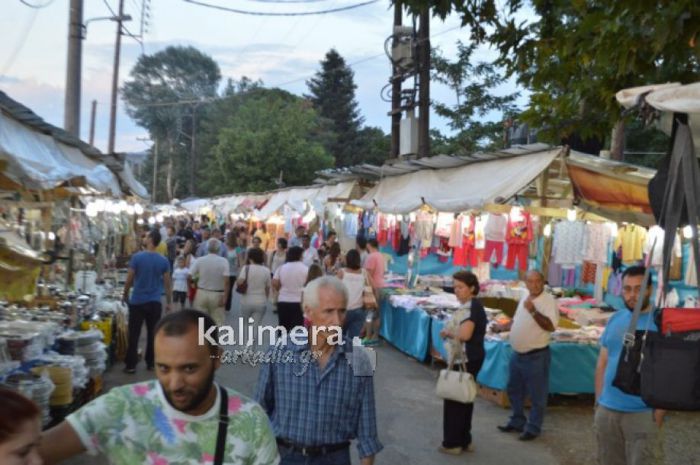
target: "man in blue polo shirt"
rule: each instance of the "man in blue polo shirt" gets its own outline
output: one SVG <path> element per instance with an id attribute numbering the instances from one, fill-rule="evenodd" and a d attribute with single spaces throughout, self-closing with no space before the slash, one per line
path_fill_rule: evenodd
<path id="1" fill-rule="evenodd" d="M 632 266 L 625 271 L 622 278 L 622 295 L 626 308 L 618 310 L 610 319 L 600 341 L 601 347 L 595 374 L 596 407 L 594 424 L 598 447 L 598 457 L 600 465 L 648 465 L 660 463 L 663 455 L 661 444 L 660 432 L 665 412 L 661 410 L 654 410 L 645 404 L 640 397 L 624 393 L 612 384 L 617 370 L 619 358 L 623 350 L 623 338 L 628 329 L 637 300 L 643 298 L 642 312 L 638 321 L 637 330 L 657 331 L 650 302 L 652 287 L 650 282 L 644 283 L 645 268 L 640 266 Z"/>
<path id="2" fill-rule="evenodd" d="M 154 364 L 154 338 L 156 325 L 160 319 L 162 311 L 161 299 L 164 293 L 166 298 L 166 312 L 170 311 L 172 296 L 172 286 L 169 261 L 155 250 L 161 242 L 160 232 L 156 229 L 151 229 L 144 238 L 144 244 L 145 250 L 132 256 L 122 298 L 122 302 L 128 303 L 129 309 L 128 330 L 129 330 L 125 372 L 131 374 L 135 373 L 138 359 L 138 344 L 142 326 L 145 320 L 147 332 L 147 345 L 145 355 L 147 369 L 152 371 Z M 133 286 L 133 292 L 128 296 Z"/>

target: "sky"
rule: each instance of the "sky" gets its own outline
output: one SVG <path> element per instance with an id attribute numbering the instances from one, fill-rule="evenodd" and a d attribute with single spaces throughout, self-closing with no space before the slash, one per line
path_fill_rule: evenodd
<path id="1" fill-rule="evenodd" d="M 390 131 L 390 104 L 380 98 L 381 89 L 387 84 L 391 72 L 389 60 L 383 53 L 385 40 L 391 33 L 394 12 L 388 0 L 384 0 L 352 10 L 317 16 L 247 16 L 211 9 L 180 0 L 124 0 L 126 13 L 134 18 L 125 25 L 136 36 L 141 33 L 142 1 L 150 3 L 149 23 L 143 37 L 143 46 L 128 36 L 123 36 L 119 80 L 121 86 L 141 53 L 152 54 L 172 45 L 191 45 L 212 56 L 219 64 L 224 79 L 246 77 L 262 80 L 266 87 L 279 87 L 299 95 L 307 92 L 306 82 L 320 67 L 319 63 L 330 48 L 335 48 L 352 66 L 357 87 L 356 95 L 365 124 Z M 69 0 L 0 0 L 2 7 L 0 11 L 0 89 L 54 125 L 62 127 L 67 54 Z M 91 100 L 97 100 L 95 145 L 105 152 L 108 138 L 109 108 L 116 26 L 111 20 L 90 21 L 83 45 L 81 120 L 81 138 L 88 139 Z M 362 0 L 318 0 L 308 3 L 261 0 L 201 0 L 212 4 L 262 12 L 286 12 L 315 11 L 352 5 Z M 459 19 L 455 16 L 445 20 L 433 19 L 431 23 L 431 45 L 442 49 L 446 57 L 454 58 L 456 40 L 469 41 L 469 30 L 459 28 Z M 118 109 L 116 151 L 141 151 L 150 147 L 146 130 L 136 125 L 126 113 L 120 99 Z M 84 20 L 111 16 L 107 4 L 116 12 L 119 0 L 85 0 Z M 431 99 L 450 104 L 456 102 L 452 91 L 434 83 L 431 88 Z M 431 127 L 450 133 L 446 121 L 432 114 Z M 496 53 L 486 48 L 479 48 L 477 55 L 478 60 L 492 60 Z M 497 91 L 505 93 L 517 90 L 510 81 Z M 49 6 L 40 9 L 27 7 L 24 3 Z M 405 16 L 403 24 L 410 24 L 411 19 Z M 526 104 L 524 95 L 518 103 Z"/>

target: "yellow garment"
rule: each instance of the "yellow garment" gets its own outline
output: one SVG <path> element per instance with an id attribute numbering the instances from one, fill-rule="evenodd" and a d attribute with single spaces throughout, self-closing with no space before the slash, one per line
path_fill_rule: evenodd
<path id="1" fill-rule="evenodd" d="M 614 245 L 616 251 L 621 245 L 622 249 L 622 259 L 623 263 L 639 261 L 643 259 L 643 250 L 647 234 L 647 230 L 643 227 L 636 225 L 626 225 L 618 229 L 618 233 Z"/>
<path id="2" fill-rule="evenodd" d="M 602 280 L 603 286 L 603 290 L 607 292 L 608 283 L 610 276 L 612 272 L 612 268 L 606 266 L 603 270 L 603 282 Z"/>
<path id="3" fill-rule="evenodd" d="M 163 256 L 167 258 L 168 257 L 167 246 L 165 242 L 163 241 L 162 240 L 156 248 L 155 251 Z"/>

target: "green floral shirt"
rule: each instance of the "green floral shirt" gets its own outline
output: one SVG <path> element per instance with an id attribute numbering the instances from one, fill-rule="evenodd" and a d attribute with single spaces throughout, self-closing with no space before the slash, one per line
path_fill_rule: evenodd
<path id="1" fill-rule="evenodd" d="M 167 401 L 157 380 L 115 388 L 70 415 L 67 419 L 90 454 L 104 453 L 113 465 L 186 465 L 213 464 L 218 430 L 218 414 L 220 407 L 220 393 L 211 409 L 201 416 L 190 416 L 173 408 Z M 279 457 L 276 442 L 266 414 L 258 404 L 227 388 L 229 396 L 228 407 L 230 420 L 223 464 L 278 465 Z"/>

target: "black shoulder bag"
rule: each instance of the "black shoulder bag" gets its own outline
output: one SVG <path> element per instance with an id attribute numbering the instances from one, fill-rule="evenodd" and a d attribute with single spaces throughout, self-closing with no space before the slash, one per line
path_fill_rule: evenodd
<path id="1" fill-rule="evenodd" d="M 624 392 L 631 395 L 639 396 L 641 392 L 641 377 L 642 353 L 645 346 L 648 333 L 648 329 L 643 331 L 637 331 L 637 325 L 644 300 L 642 297 L 646 291 L 646 288 L 650 273 L 650 267 L 647 267 L 642 281 L 644 289 L 640 290 L 640 296 L 636 303 L 628 329 L 624 336 L 623 345 L 623 349 L 620 355 L 616 372 L 612 384 L 619 389 Z M 656 245 L 656 241 L 654 239 L 649 256 L 653 256 L 654 249 Z"/>
<path id="2" fill-rule="evenodd" d="M 216 450 L 213 465 L 222 465 L 224 457 L 229 420 L 228 413 L 228 396 L 226 390 L 221 386 L 219 386 L 220 394 L 220 401 L 219 424 L 217 438 Z"/>
<path id="3" fill-rule="evenodd" d="M 697 333 L 687 332 L 673 332 L 669 329 L 667 333 L 650 333 L 642 355 L 644 362 L 641 367 L 641 397 L 647 405 L 658 409 L 693 411 L 700 411 L 700 341 Z M 668 182 L 663 202 L 664 216 L 659 219 L 664 221 L 665 233 L 663 256 L 664 292 L 669 293 L 669 273 L 675 229 L 688 223 L 692 230 L 691 249 L 695 259 L 696 272 L 700 273 L 700 247 L 698 243 L 698 199 L 700 195 L 700 170 L 694 151 L 692 136 L 685 115 L 674 115 L 674 133 L 673 148 L 669 158 Z"/>

